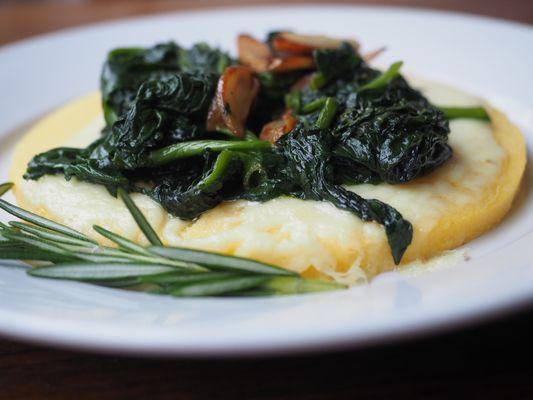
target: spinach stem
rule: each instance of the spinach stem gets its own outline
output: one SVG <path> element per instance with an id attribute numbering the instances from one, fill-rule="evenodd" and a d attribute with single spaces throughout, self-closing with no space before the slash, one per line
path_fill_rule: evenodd
<path id="1" fill-rule="evenodd" d="M 301 108 L 301 112 L 305 114 L 311 113 L 319 109 L 323 108 L 324 104 L 326 103 L 327 97 L 323 97 L 316 99 L 306 104 Z"/>
<path id="2" fill-rule="evenodd" d="M 244 140 L 251 141 L 255 140 L 259 140 L 257 135 L 253 132 L 252 131 L 247 129 L 246 131 L 245 129 L 245 135 Z"/>
<path id="3" fill-rule="evenodd" d="M 372 80 L 363 85 L 359 87 L 358 92 L 360 93 L 364 91 L 369 90 L 379 89 L 385 86 L 392 80 L 399 75 L 399 71 L 403 64 L 402 60 L 394 63 L 384 72 Z"/>
<path id="4" fill-rule="evenodd" d="M 198 188 L 208 191 L 214 185 L 224 180 L 224 176 L 228 170 L 232 161 L 234 158 L 234 153 L 229 150 L 223 150 L 218 156 L 209 175 L 208 175 L 198 183 Z"/>
<path id="5" fill-rule="evenodd" d="M 286 94 L 284 99 L 285 101 L 286 108 L 291 109 L 295 114 L 299 114 L 302 107 L 301 106 L 301 92 L 296 90 L 297 91 L 292 91 Z"/>
<path id="6" fill-rule="evenodd" d="M 154 151 L 149 154 L 147 160 L 148 166 L 154 167 L 168 164 L 176 160 L 190 157 L 200 155 L 207 150 L 218 152 L 225 150 L 269 150 L 272 146 L 268 141 L 256 140 L 228 141 L 222 140 L 199 140 L 197 141 L 183 142 L 170 145 Z"/>
<path id="7" fill-rule="evenodd" d="M 450 120 L 462 118 L 468 118 L 477 119 L 485 121 L 490 121 L 489 116 L 484 107 L 453 107 L 439 106 L 438 108 L 443 112 L 446 118 Z"/>
<path id="8" fill-rule="evenodd" d="M 315 123 L 315 126 L 320 129 L 324 129 L 329 127 L 338 109 L 338 105 L 334 98 L 328 96 L 325 100 L 324 105 Z"/>
<path id="9" fill-rule="evenodd" d="M 314 73 L 311 79 L 310 84 L 311 89 L 316 90 L 317 90 L 323 87 L 327 82 L 327 78 L 323 73 L 317 72 L 318 73 Z"/>

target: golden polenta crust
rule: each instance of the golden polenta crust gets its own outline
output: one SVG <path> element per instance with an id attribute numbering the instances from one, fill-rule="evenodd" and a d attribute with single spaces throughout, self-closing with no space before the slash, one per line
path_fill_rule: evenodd
<path id="1" fill-rule="evenodd" d="M 456 248 L 476 238 L 498 224 L 509 210 L 519 189 L 526 163 L 526 148 L 524 139 L 519 129 L 501 112 L 493 108 L 487 108 L 491 120 L 493 136 L 506 153 L 500 175 L 491 184 L 486 186 L 481 197 L 483 201 L 473 203 L 452 208 L 436 222 L 433 229 L 422 237 L 415 233 L 412 243 L 406 252 L 402 263 L 407 263 L 419 259 L 423 260 L 436 255 L 444 251 Z M 431 179 L 430 175 L 421 179 Z"/>

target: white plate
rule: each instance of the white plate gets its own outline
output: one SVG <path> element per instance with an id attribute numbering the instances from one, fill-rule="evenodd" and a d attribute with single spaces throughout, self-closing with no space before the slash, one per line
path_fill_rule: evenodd
<path id="1" fill-rule="evenodd" d="M 104 351 L 166 355 L 234 355 L 326 349 L 346 345 L 358 345 L 438 329 L 449 328 L 531 302 L 533 298 L 533 264 L 531 260 L 533 241 L 533 200 L 530 191 L 532 174 L 528 172 L 522 195 L 511 214 L 494 230 L 468 245 L 471 260 L 452 267 L 416 275 L 408 275 L 395 272 L 382 275 L 368 285 L 341 292 L 280 298 L 232 299 L 177 299 L 96 287 L 83 284 L 28 278 L 21 269 L 0 266 L 0 334 L 45 343 Z M 172 39 L 186 45 L 202 40 L 233 50 L 236 33 L 247 31 L 261 36 L 270 29 L 289 27 L 298 31 L 361 38 L 366 50 L 387 45 L 383 63 L 403 59 L 407 71 L 446 82 L 480 95 L 505 111 L 524 130 L 530 147 L 533 139 L 533 29 L 527 26 L 465 15 L 390 8 L 335 7 L 281 7 L 232 9 L 174 14 L 108 23 L 51 34 L 3 48 L 0 52 L 0 179 L 5 180 L 10 158 L 5 156 L 24 125 L 70 99 L 96 88 L 100 69 L 107 51 L 115 46 L 146 45 Z"/>

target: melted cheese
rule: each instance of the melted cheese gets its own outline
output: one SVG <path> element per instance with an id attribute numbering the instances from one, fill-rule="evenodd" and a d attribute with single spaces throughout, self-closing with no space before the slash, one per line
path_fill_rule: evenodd
<path id="1" fill-rule="evenodd" d="M 351 213 L 337 209 L 328 203 L 282 197 L 263 203 L 237 201 L 225 203 L 205 213 L 196 221 L 183 221 L 166 213 L 157 203 L 144 195 L 134 194 L 133 198 L 166 244 L 217 251 L 262 260 L 299 272 L 306 276 L 332 279 L 349 283 L 392 269 L 394 265 L 383 228 L 374 222 L 363 222 Z M 443 166 L 429 175 L 406 184 L 396 185 L 383 184 L 349 186 L 351 190 L 366 198 L 375 198 L 394 206 L 414 227 L 413 241 L 404 256 L 402 263 L 424 260 L 465 243 L 494 226 L 508 210 L 518 187 L 525 163 L 525 147 L 521 133 L 500 113 L 491 109 L 492 124 L 471 120 L 452 121 L 449 141 L 455 155 Z M 103 187 L 75 180 L 67 181 L 61 176 L 45 176 L 37 181 L 21 180 L 27 161 L 35 154 L 57 146 L 84 146 L 96 138 L 103 123 L 97 92 L 70 104 L 42 120 L 21 140 L 15 152 L 11 177 L 16 184 L 15 193 L 18 201 L 23 207 L 65 224 L 101 240 L 91 227 L 97 224 L 141 243 L 146 241 L 122 203 L 108 194 Z M 477 99 L 451 88 L 418 80 L 417 84 L 435 104 L 454 105 L 469 105 L 480 104 Z"/>

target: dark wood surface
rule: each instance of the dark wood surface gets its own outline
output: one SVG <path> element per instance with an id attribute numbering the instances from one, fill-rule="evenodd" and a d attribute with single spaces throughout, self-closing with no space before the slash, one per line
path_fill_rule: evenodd
<path id="1" fill-rule="evenodd" d="M 225 360 L 157 360 L 103 356 L 51 349 L 0 339 L 0 399 L 308 399 L 457 399 L 533 399 L 533 308 L 513 315 L 455 332 L 362 350 L 349 350 L 329 354 L 265 359 Z M 218 6 L 273 3 L 264 0 L 180 1 L 159 0 L 149 1 L 0 1 L 0 44 L 61 28 L 124 16 Z M 533 0 L 385 0 L 365 3 L 419 6 L 481 14 L 533 24 Z M 341 3 L 361 3 L 355 0 Z"/>
<path id="2" fill-rule="evenodd" d="M 157 360 L 109 357 L 46 349 L 7 341 L 0 341 L 0 399 L 175 399 L 179 400 L 200 399 L 296 399 L 300 400 L 341 399 L 533 399 L 533 311 L 517 315 L 455 333 L 362 350 L 338 352 L 333 354 L 265 359 L 230 360 Z"/>
<path id="3" fill-rule="evenodd" d="M 470 13 L 507 19 L 525 23 L 533 23 L 533 0 L 527 0 L 344 0 L 336 0 L 332 1 L 324 0 L 66 0 L 44 1 L 12 0 L 0 0 L 0 44 L 17 40 L 48 31 L 99 21 L 152 13 L 230 6 L 248 6 L 270 4 L 324 4 L 328 3 L 347 4 L 364 4 L 421 7 Z"/>

